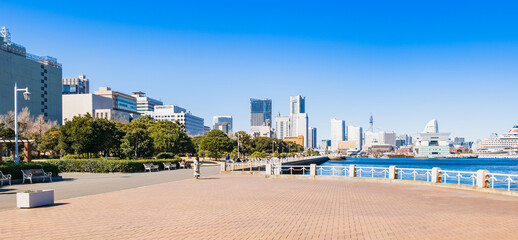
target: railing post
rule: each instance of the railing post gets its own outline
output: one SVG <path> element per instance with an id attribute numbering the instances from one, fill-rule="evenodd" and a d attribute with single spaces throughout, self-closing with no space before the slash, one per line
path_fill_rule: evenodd
<path id="1" fill-rule="evenodd" d="M 349 166 L 349 177 L 356 177 L 356 165 L 353 164 Z"/>
<path id="2" fill-rule="evenodd" d="M 265 167 L 265 175 L 268 176 L 272 175 L 272 164 L 266 164 Z"/>
<path id="3" fill-rule="evenodd" d="M 398 171 L 397 166 L 390 166 L 389 169 L 389 179 L 398 179 Z"/>
<path id="4" fill-rule="evenodd" d="M 477 187 L 482 188 L 488 188 L 489 186 L 489 171 L 487 170 L 479 170 L 478 169 L 476 178 L 477 186 Z"/>
<path id="5" fill-rule="evenodd" d="M 441 169 L 438 167 L 433 167 L 431 171 L 431 182 L 434 183 L 440 183 L 442 182 Z"/>
<path id="6" fill-rule="evenodd" d="M 282 162 L 281 164 L 280 162 L 276 164 L 276 168 L 274 172 L 275 175 L 282 175 Z"/>
<path id="7" fill-rule="evenodd" d="M 317 175 L 317 171 L 316 164 L 310 164 L 310 176 L 315 176 Z"/>
<path id="8" fill-rule="evenodd" d="M 222 161 L 220 167 L 221 165 L 220 172 L 226 172 L 227 168 L 226 170 L 227 164 L 226 166 L 226 161 Z"/>

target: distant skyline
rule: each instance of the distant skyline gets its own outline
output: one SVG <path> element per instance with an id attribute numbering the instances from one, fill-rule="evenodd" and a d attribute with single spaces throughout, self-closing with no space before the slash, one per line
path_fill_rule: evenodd
<path id="1" fill-rule="evenodd" d="M 257 3 L 234 1 L 172 3 L 168 1 L 146 4 L 134 1 L 97 1 L 79 2 L 58 0 L 53 2 L 0 0 L 0 25 L 10 28 L 12 41 L 25 46 L 30 53 L 57 58 L 63 65 L 63 78 L 86 74 L 92 93 L 102 85 L 126 93 L 138 90 L 167 104 L 178 105 L 205 119 L 205 125 L 212 126 L 212 116 L 233 115 L 233 130 L 250 131 L 250 98 L 272 99 L 273 115 L 289 116 L 290 96 L 304 95 L 310 126 L 318 128 L 318 141 L 330 138 L 330 118 L 345 120 L 346 124 L 368 128 L 370 113 L 374 116 L 374 127 L 400 134 L 415 134 L 422 131 L 429 120 L 437 118 L 440 131 L 472 140 L 487 138 L 492 133 L 502 134 L 518 123 L 518 95 L 514 93 L 518 74 L 518 17 L 515 13 L 518 3 L 510 1 L 491 4 L 486 1 L 437 1 L 426 3 L 411 1 L 376 1 L 348 3 L 331 1 L 299 2 L 262 1 Z"/>

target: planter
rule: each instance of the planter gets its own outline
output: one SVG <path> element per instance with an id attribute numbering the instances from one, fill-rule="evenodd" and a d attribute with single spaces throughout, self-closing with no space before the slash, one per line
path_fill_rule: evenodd
<path id="1" fill-rule="evenodd" d="M 54 203 L 54 190 L 37 190 L 39 191 L 29 192 L 19 192 L 16 194 L 17 200 L 17 207 L 20 208 L 31 208 L 48 205 L 53 205 Z"/>

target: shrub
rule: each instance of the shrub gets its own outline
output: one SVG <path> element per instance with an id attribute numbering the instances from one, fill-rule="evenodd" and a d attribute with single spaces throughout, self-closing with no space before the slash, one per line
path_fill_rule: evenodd
<path id="1" fill-rule="evenodd" d="M 72 159 L 50 160 L 46 162 L 53 165 L 54 165 L 58 168 L 60 172 L 86 172 L 99 173 L 122 172 L 140 172 L 144 171 L 143 163 L 152 163 L 158 165 L 159 169 L 163 170 L 163 162 L 169 162 L 177 164 L 177 163 L 182 160 L 178 157 L 171 159 L 167 159 L 155 160 L 151 159 L 147 160 L 119 160 L 97 159 Z"/>
<path id="2" fill-rule="evenodd" d="M 0 163 L 0 170 L 5 174 L 10 174 L 12 175 L 12 179 L 22 179 L 22 175 L 21 170 L 32 169 L 42 169 L 46 172 L 52 172 L 52 176 L 58 176 L 59 172 L 60 172 L 58 166 L 55 165 L 47 162 L 31 162 L 27 163 L 25 162 L 21 162 L 18 164 L 13 163 L 15 162 L 4 162 Z"/>
<path id="3" fill-rule="evenodd" d="M 171 159 L 175 158 L 175 155 L 173 153 L 163 152 L 161 153 L 159 153 L 156 157 L 156 159 Z"/>

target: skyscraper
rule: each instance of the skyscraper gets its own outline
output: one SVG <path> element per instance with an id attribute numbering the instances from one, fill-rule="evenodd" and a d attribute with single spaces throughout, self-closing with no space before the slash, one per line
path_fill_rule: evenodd
<path id="1" fill-rule="evenodd" d="M 351 141 L 356 142 L 357 149 L 360 150 L 362 149 L 363 137 L 363 131 L 362 127 L 348 126 L 347 127 L 347 137 L 348 141 Z"/>
<path id="2" fill-rule="evenodd" d="M 307 148 L 308 146 L 308 138 L 309 118 L 307 113 L 305 113 L 305 97 L 299 96 L 290 96 L 290 119 L 291 123 L 290 132 L 290 136 L 296 137 L 297 136 L 304 136 L 304 147 Z"/>
<path id="3" fill-rule="evenodd" d="M 343 141 L 346 139 L 346 132 L 345 121 L 343 120 L 339 120 L 335 118 L 331 119 L 331 150 L 336 151 L 338 148 L 338 142 Z"/>
<path id="4" fill-rule="evenodd" d="M 273 137 L 272 126 L 272 99 L 255 99 L 251 98 L 250 101 L 251 119 L 251 123 L 250 132 L 252 136 L 258 136 Z"/>
<path id="5" fill-rule="evenodd" d="M 308 133 L 308 148 L 312 149 L 316 149 L 317 147 L 317 128 L 310 127 Z"/>
<path id="6" fill-rule="evenodd" d="M 26 48 L 11 41 L 11 36 L 7 28 L 2 27 L 0 31 L 0 114 L 4 114 L 14 110 L 14 86 L 16 82 L 18 88 L 27 88 L 31 94 L 31 98 L 27 101 L 23 100 L 22 94 L 18 95 L 17 111 L 21 111 L 26 106 L 33 116 L 43 115 L 45 120 L 62 122 L 62 66 L 58 63 L 56 59 L 48 56 L 42 57 L 27 53 Z"/>

